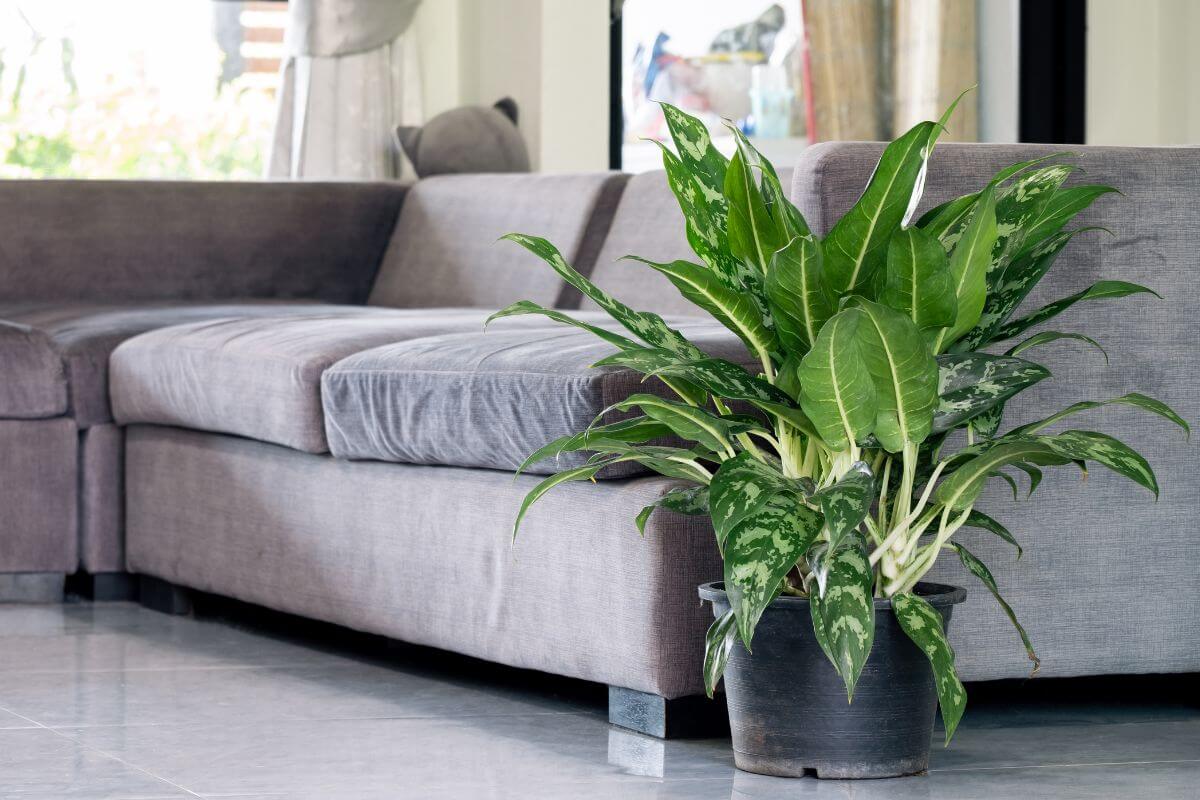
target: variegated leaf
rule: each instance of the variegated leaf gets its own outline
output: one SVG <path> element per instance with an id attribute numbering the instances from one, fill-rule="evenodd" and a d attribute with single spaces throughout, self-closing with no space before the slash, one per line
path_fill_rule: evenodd
<path id="1" fill-rule="evenodd" d="M 979 192 L 955 198 L 925 212 L 915 225 L 941 242 L 947 253 L 952 251 L 963 231 L 980 197 Z"/>
<path id="2" fill-rule="evenodd" d="M 1103 195 L 1116 192 L 1114 188 L 1101 185 L 1086 185 L 1081 186 L 1061 188 L 1054 192 L 1039 217 L 1026 232 L 1023 250 L 1031 249 L 1043 240 L 1059 231 L 1078 214 L 1089 207 L 1094 201 Z"/>
<path id="3" fill-rule="evenodd" d="M 1075 168 L 1069 165 L 1056 164 L 1028 172 L 1004 187 L 998 196 L 996 205 L 997 227 L 997 240 L 987 274 L 989 294 L 998 286 L 1002 274 L 1010 262 L 1025 249 L 1028 235 L 1042 215 L 1052 198 Z"/>
<path id="4" fill-rule="evenodd" d="M 563 453 L 589 450 L 596 445 L 614 443 L 638 444 L 671 435 L 670 427 L 649 417 L 644 416 L 604 425 L 595 425 L 577 433 L 558 438 L 535 451 L 524 460 L 516 471 L 518 475 L 534 464 L 548 458 L 555 457 Z"/>
<path id="5" fill-rule="evenodd" d="M 714 272 L 708 268 L 681 260 L 668 263 L 660 263 L 634 256 L 627 257 L 645 264 L 667 277 L 686 299 L 705 310 L 719 322 L 739 337 L 760 360 L 769 362 L 770 354 L 778 350 L 778 342 L 773 331 L 768 328 L 759 309 L 746 292 L 735 292 L 726 287 Z"/>
<path id="6" fill-rule="evenodd" d="M 1075 403 L 1062 410 L 1043 419 L 1014 428 L 1011 433 L 1015 435 L 1033 434 L 1066 417 L 1082 411 L 1109 405 L 1124 405 L 1139 408 L 1169 420 L 1184 430 L 1190 439 L 1190 427 L 1184 419 L 1166 404 L 1156 399 L 1140 393 L 1129 393 L 1122 396 L 1101 401 L 1083 401 Z"/>
<path id="7" fill-rule="evenodd" d="M 590 365 L 594 367 L 617 366 L 625 367 L 648 376 L 656 370 L 681 361 L 680 357 L 664 349 L 648 347 L 636 347 L 633 349 L 623 350 L 601 359 Z M 708 399 L 707 391 L 681 378 L 667 378 L 659 377 L 661 381 L 674 391 L 686 402 L 692 405 L 703 405 Z"/>
<path id="8" fill-rule="evenodd" d="M 569 315 L 555 309 L 546 308 L 538 304 L 525 300 L 521 300 L 491 315 L 485 322 L 485 327 L 495 320 L 510 316 L 533 315 L 541 315 L 555 321 L 588 331 L 599 338 L 623 350 L 640 349 L 642 345 L 622 335 L 606 329 L 577 320 Z"/>
<path id="9" fill-rule="evenodd" d="M 1015 356 L 1026 350 L 1054 341 L 1066 339 L 1082 341 L 1098 349 L 1103 356 L 1107 365 L 1109 360 L 1107 353 L 1101 345 L 1094 339 L 1085 335 L 1071 332 L 1044 331 L 1031 336 L 1009 349 L 1005 354 L 1009 356 Z"/>
<path id="10" fill-rule="evenodd" d="M 1002 422 L 1004 410 L 1004 403 L 1002 402 L 994 405 L 975 416 L 967 423 L 972 435 L 985 439 L 990 439 L 995 437 Z M 936 423 L 936 412 L 935 414 L 935 425 Z"/>
<path id="11" fill-rule="evenodd" d="M 736 618 L 731 608 L 715 620 L 706 632 L 705 653 L 703 672 L 707 697 L 712 698 L 724 672 L 732 649 L 736 642 Z"/>
<path id="12" fill-rule="evenodd" d="M 754 630 L 764 610 L 777 595 L 785 576 L 804 555 L 819 533 L 823 523 L 821 515 L 805 505 L 799 492 L 778 491 L 770 494 L 757 510 L 745 516 L 729 530 L 724 543 L 724 578 L 726 591 L 737 619 L 738 632 L 745 646 L 750 649 Z"/>
<path id="13" fill-rule="evenodd" d="M 933 670 L 945 732 L 945 743 L 949 743 L 965 710 L 966 702 L 966 692 L 957 674 L 955 666 L 955 654 L 946 637 L 941 615 L 926 601 L 913 593 L 901 593 L 892 598 L 893 610 L 902 629 L 929 660 Z"/>
<path id="14" fill-rule="evenodd" d="M 685 441 L 693 441 L 718 454 L 732 449 L 731 438 L 751 427 L 743 423 L 735 423 L 717 416 L 703 409 L 648 394 L 636 394 L 610 407 L 604 413 L 611 410 L 626 411 L 637 408 L 650 417 L 660 422 Z"/>
<path id="15" fill-rule="evenodd" d="M 851 308 L 840 312 L 827 321 L 820 331 L 813 347 L 802 359 L 798 372 L 801 389 L 800 406 L 828 447 L 833 450 L 843 450 L 869 434 L 874 426 L 878 408 L 876 388 L 861 352 L 858 330 L 866 316 L 861 309 Z"/>
<path id="16" fill-rule="evenodd" d="M 684 379 L 720 397 L 733 400 L 763 401 L 790 405 L 792 401 L 788 396 L 766 381 L 752 375 L 742 367 L 726 360 L 714 358 L 703 358 L 692 361 L 682 361 L 655 369 L 650 375 Z"/>
<path id="17" fill-rule="evenodd" d="M 936 333 L 931 349 L 936 354 L 970 330 L 979 322 L 987 297 L 986 275 L 997 237 L 997 226 L 995 214 L 995 187 L 988 187 L 974 206 L 969 220 L 953 243 L 949 263 L 957 304 L 957 309 L 953 325 Z"/>
<path id="18" fill-rule="evenodd" d="M 786 233 L 771 215 L 751 169 L 743 159 L 741 152 L 735 152 L 726 173 L 724 190 L 729 209 L 728 238 L 731 253 L 765 277 L 774 253 L 787 243 Z"/>
<path id="19" fill-rule="evenodd" d="M 584 465 L 549 476 L 537 484 L 526 496 L 521 505 L 514 523 L 512 536 L 515 541 L 520 526 L 530 507 L 549 491 L 564 482 L 580 480 L 589 480 L 594 478 L 595 474 L 608 465 L 617 461 L 616 457 L 607 457 L 603 459 L 595 459 Z"/>
<path id="20" fill-rule="evenodd" d="M 1018 620 L 1012 608 L 1004 599 L 1001 594 L 994 578 L 987 566 L 962 545 L 956 542 L 951 542 L 947 545 L 957 552 L 964 567 L 979 579 L 993 596 L 1017 631 L 1026 650 L 1027 656 L 1034 663 L 1029 677 L 1034 677 L 1040 668 L 1040 660 L 1036 654 L 1027 633 Z"/>
<path id="21" fill-rule="evenodd" d="M 1146 459 L 1126 444 L 1108 435 L 1093 431 L 1071 430 L 1051 436 L 1036 437 L 1044 443 L 1071 460 L 1095 461 L 1151 491 L 1158 498 L 1159 488 L 1155 474 Z"/>
<path id="22" fill-rule="evenodd" d="M 836 222 L 824 241 L 825 264 L 831 287 L 838 293 L 845 293 L 867 283 L 885 261 L 887 245 L 893 233 L 911 212 L 920 196 L 928 158 L 940 129 L 935 122 L 921 122 L 886 147 L 863 194 L 849 212 Z"/>
<path id="23" fill-rule="evenodd" d="M 759 172 L 761 176 L 760 188 L 769 212 L 778 227 L 784 233 L 783 240 L 788 241 L 796 237 L 810 236 L 810 230 L 806 221 L 788 197 L 788 193 L 781 184 L 778 174 L 771 163 L 756 149 L 745 135 L 737 126 L 725 120 L 725 125 L 734 137 L 739 152 L 743 160 L 750 168 Z"/>
<path id="24" fill-rule="evenodd" d="M 827 284 L 822 265 L 820 243 L 812 236 L 796 237 L 774 254 L 767 276 L 766 285 L 767 296 L 778 335 L 789 353 L 805 354 L 810 348 L 824 324 L 836 311 L 836 301 Z"/>
<path id="25" fill-rule="evenodd" d="M 746 517 L 760 509 L 773 494 L 781 492 L 803 492 L 802 486 L 785 479 L 782 474 L 756 459 L 749 452 L 743 452 L 721 463 L 709 486 L 709 505 L 713 525 L 719 544 L 723 545 L 729 532 Z"/>
<path id="26" fill-rule="evenodd" d="M 948 354 L 936 357 L 939 370 L 938 387 L 938 404 L 932 424 L 933 433 L 948 431 L 1000 404 L 1032 385 L 1050 376 L 1050 372 L 1039 364 L 1014 357 L 998 356 L 982 353 Z"/>
<path id="27" fill-rule="evenodd" d="M 866 543 L 861 534 L 853 534 L 827 558 L 828 574 L 820 591 L 810 594 L 809 602 L 816 638 L 844 682 L 849 700 L 853 699 L 854 690 L 872 647 L 875 629 L 875 613 L 872 593 L 873 575 Z"/>
<path id="28" fill-rule="evenodd" d="M 1083 291 L 1046 305 L 1030 314 L 1001 326 L 989 341 L 1000 341 L 1017 336 L 1030 328 L 1055 316 L 1079 302 L 1092 300 L 1122 297 L 1135 294 L 1148 293 L 1161 299 L 1161 295 L 1146 287 L 1125 281 L 1099 281 Z"/>
<path id="29" fill-rule="evenodd" d="M 660 105 L 679 159 L 686 167 L 688 171 L 701 185 L 706 197 L 715 200 L 722 194 L 728 161 L 712 143 L 707 126 L 697 118 L 664 101 Z M 719 211 L 720 205 L 719 201 L 711 205 L 715 220 L 719 225 L 723 220 Z"/>
<path id="30" fill-rule="evenodd" d="M 656 509 L 662 508 L 688 515 L 704 515 L 708 513 L 708 487 L 704 485 L 672 489 L 659 498 L 653 503 L 643 508 L 634 520 L 640 534 L 644 535 L 646 522 Z"/>
<path id="31" fill-rule="evenodd" d="M 855 531 L 868 514 L 875 495 L 875 478 L 866 462 L 859 461 L 854 463 L 849 470 L 835 483 L 816 492 L 808 499 L 818 504 L 824 514 L 831 547 L 835 551 L 848 536 Z"/>
<path id="32" fill-rule="evenodd" d="M 1018 560 L 1023 554 L 1023 549 L 1013 535 L 1000 523 L 991 517 L 973 508 L 964 523 L 966 526 L 988 531 L 1016 548 Z"/>
<path id="33" fill-rule="evenodd" d="M 939 503 L 953 509 L 962 509 L 974 502 L 988 477 L 1003 466 L 1019 462 L 1026 462 L 1038 464 L 1068 464 L 1072 457 L 1068 458 L 1048 444 L 1040 441 L 1019 439 L 1014 441 L 997 440 L 977 455 L 972 456 L 945 478 L 935 491 L 935 496 Z"/>
<path id="34" fill-rule="evenodd" d="M 877 397 L 876 416 L 873 432 L 885 450 L 893 453 L 901 451 L 906 443 L 919 444 L 931 431 L 933 415 L 937 405 L 938 366 L 920 332 L 912 320 L 900 313 L 883 305 L 856 298 L 854 307 L 863 311 L 864 316 L 856 331 L 863 360 L 876 388 Z"/>
<path id="35" fill-rule="evenodd" d="M 930 332 L 955 324 L 958 306 L 953 278 L 946 253 L 936 238 L 916 227 L 899 230 L 893 234 L 887 250 L 886 261 L 877 298 L 879 302 L 909 317 L 920 330 Z"/>
<path id="36" fill-rule="evenodd" d="M 569 284 L 591 299 L 628 330 L 651 346 L 664 349 L 683 357 L 698 358 L 704 355 L 677 331 L 667 325 L 659 315 L 649 312 L 635 311 L 602 291 L 569 265 L 555 246 L 543 238 L 514 233 L 501 237 L 521 245 L 544 261 Z"/>

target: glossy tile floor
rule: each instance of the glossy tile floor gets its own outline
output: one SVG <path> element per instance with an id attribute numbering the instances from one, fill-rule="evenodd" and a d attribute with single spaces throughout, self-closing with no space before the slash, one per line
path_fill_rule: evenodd
<path id="1" fill-rule="evenodd" d="M 0 798 L 115 800 L 121 798 L 363 799 L 404 798 L 621 798 L 854 798 L 858 800 L 1056 798 L 1163 800 L 1200 797 L 1200 708 L 1165 699 L 1112 703 L 1061 699 L 1057 691 L 1041 691 L 1038 703 L 983 690 L 950 749 L 935 748 L 932 773 L 918 778 L 852 783 L 772 779 L 740 773 L 732 767 L 728 741 L 662 742 L 608 727 L 600 688 L 506 669 L 422 650 L 300 626 L 281 618 L 273 623 L 233 624 L 226 618 L 172 618 L 130 604 L 74 604 L 55 606 L 0 606 Z"/>

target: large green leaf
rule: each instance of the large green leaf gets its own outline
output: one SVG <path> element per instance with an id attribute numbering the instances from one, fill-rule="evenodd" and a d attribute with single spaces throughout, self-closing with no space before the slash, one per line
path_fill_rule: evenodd
<path id="1" fill-rule="evenodd" d="M 681 260 L 667 263 L 660 263 L 634 256 L 628 257 L 647 265 L 666 276 L 685 298 L 706 311 L 724 326 L 737 335 L 760 360 L 769 361 L 770 354 L 778 350 L 778 343 L 774 334 L 765 324 L 758 307 L 745 292 L 733 292 L 708 268 Z"/>
<path id="2" fill-rule="evenodd" d="M 548 458 L 555 457 L 563 453 L 587 450 L 597 445 L 617 443 L 638 444 L 671 435 L 671 429 L 662 423 L 648 417 L 638 417 L 604 425 L 595 425 L 575 434 L 567 435 L 554 440 L 535 451 L 524 460 L 516 471 L 518 475 L 523 472 L 530 466 Z"/>
<path id="3" fill-rule="evenodd" d="M 706 632 L 705 653 L 703 672 L 707 697 L 713 698 L 716 688 L 725 670 L 731 650 L 736 642 L 736 618 L 731 608 L 715 620 Z"/>
<path id="4" fill-rule="evenodd" d="M 1033 663 L 1032 671 L 1030 677 L 1034 676 L 1040 668 L 1040 660 L 1036 654 L 1027 633 L 1018 620 L 1012 608 L 1004 599 L 992 574 L 985 564 L 959 543 L 951 542 L 947 545 L 957 552 L 964 567 L 979 579 L 993 596 L 1017 631 L 1026 650 L 1027 656 Z"/>
<path id="5" fill-rule="evenodd" d="M 861 534 L 854 534 L 834 550 L 828 561 L 828 574 L 818 591 L 810 594 L 810 610 L 818 642 L 843 679 L 849 700 L 853 699 L 854 690 L 873 643 L 875 627 L 874 603 L 872 593 L 873 575 L 866 543 Z"/>
<path id="6" fill-rule="evenodd" d="M 726 120 L 724 124 L 734 137 L 739 152 L 743 160 L 750 168 L 759 172 L 761 181 L 760 188 L 767 207 L 779 230 L 783 232 L 783 241 L 789 241 L 794 237 L 810 235 L 810 230 L 804 218 L 788 197 L 788 193 L 781 184 L 778 174 L 770 162 L 762 156 L 740 129 Z"/>
<path id="7" fill-rule="evenodd" d="M 591 299 L 628 330 L 651 346 L 661 348 L 684 357 L 698 358 L 704 355 L 677 331 L 667 325 L 659 315 L 649 312 L 635 311 L 602 291 L 569 265 L 555 246 L 543 238 L 514 233 L 501 237 L 521 245 L 544 261 L 569 284 Z"/>
<path id="8" fill-rule="evenodd" d="M 1026 388 L 1050 376 L 1050 371 L 1038 364 L 1019 358 L 978 353 L 946 354 L 936 357 L 939 369 L 938 402 L 931 429 L 936 433 L 950 430 L 1007 400 Z"/>
<path id="9" fill-rule="evenodd" d="M 921 122 L 886 147 L 863 194 L 856 203 L 830 230 L 824 242 L 825 265 L 831 286 L 837 293 L 845 293 L 867 283 L 875 271 L 883 267 L 888 243 L 894 231 L 901 225 L 919 197 L 929 154 L 940 130 L 935 122 Z"/>
<path id="10" fill-rule="evenodd" d="M 988 477 L 1003 466 L 1020 462 L 1040 464 L 1066 464 L 1071 458 L 1064 457 L 1062 453 L 1042 441 L 1019 439 L 1014 441 L 997 440 L 977 455 L 972 456 L 945 478 L 935 491 L 935 497 L 942 505 L 956 509 L 964 508 L 974 502 Z"/>
<path id="11" fill-rule="evenodd" d="M 1083 291 L 1046 305 L 1030 314 L 1001 326 L 992 337 L 990 341 L 999 341 L 1019 335 L 1030 328 L 1055 316 L 1081 301 L 1122 297 L 1135 294 L 1148 293 L 1160 298 L 1157 292 L 1137 284 L 1121 281 L 1099 281 Z"/>
<path id="12" fill-rule="evenodd" d="M 1023 549 L 1013 535 L 1000 523 L 993 518 L 973 508 L 965 520 L 964 525 L 991 532 L 998 537 L 1016 548 L 1018 560 L 1023 554 Z"/>
<path id="13" fill-rule="evenodd" d="M 803 354 L 810 349 L 822 326 L 836 311 L 836 302 L 827 284 L 822 265 L 820 244 L 813 236 L 795 237 L 774 255 L 767 275 L 766 292 L 778 335 L 789 353 Z"/>
<path id="14" fill-rule="evenodd" d="M 916 226 L 896 231 L 889 242 L 881 287 L 877 295 L 879 302 L 907 316 L 923 331 L 932 331 L 954 325 L 958 306 L 953 278 L 946 253 L 936 238 Z"/>
<path id="15" fill-rule="evenodd" d="M 1098 401 L 1083 401 L 1075 403 L 1056 413 L 1037 421 L 1026 424 L 1013 429 L 1010 434 L 1018 435 L 1035 433 L 1068 416 L 1078 412 L 1110 405 L 1124 405 L 1139 408 L 1162 417 L 1178 425 L 1190 436 L 1190 426 L 1185 420 L 1166 404 L 1156 399 L 1140 393 L 1129 393 L 1119 397 Z"/>
<path id="16" fill-rule="evenodd" d="M 863 361 L 876 387 L 877 399 L 876 417 L 873 432 L 883 447 L 890 452 L 900 452 L 906 443 L 918 444 L 930 433 L 934 411 L 937 405 L 938 366 L 916 325 L 907 316 L 880 304 L 857 298 L 854 305 L 865 314 L 856 332 Z"/>
<path id="17" fill-rule="evenodd" d="M 1024 249 L 1030 249 L 1043 240 L 1061 230 L 1069 221 L 1103 195 L 1116 192 L 1114 188 L 1101 185 L 1085 185 L 1058 189 L 1053 193 L 1038 218 L 1026 231 Z"/>
<path id="18" fill-rule="evenodd" d="M 739 151 L 734 153 L 726 173 L 724 189 L 729 211 L 728 226 L 728 239 L 731 253 L 765 277 L 774 253 L 786 244 L 786 232 L 780 228 L 770 212 L 750 168 Z"/>
<path id="19" fill-rule="evenodd" d="M 1057 452 L 1073 460 L 1088 460 L 1097 462 L 1153 492 L 1157 499 L 1160 489 L 1155 474 L 1146 459 L 1126 444 L 1106 434 L 1092 431 L 1070 430 L 1051 436 L 1038 437 L 1039 441 L 1047 444 Z"/>
<path id="20" fill-rule="evenodd" d="M 802 492 L 802 486 L 785 478 L 781 473 L 756 459 L 749 452 L 743 452 L 721 463 L 709 486 L 709 504 L 712 522 L 719 543 L 723 545 L 730 531 L 746 517 L 762 508 L 773 494 L 784 492 Z"/>
<path id="21" fill-rule="evenodd" d="M 953 325 L 936 333 L 932 347 L 934 353 L 941 352 L 950 343 L 955 341 L 979 322 L 987 296 L 986 275 L 998 234 L 995 213 L 995 190 L 990 186 L 980 197 L 961 236 L 957 238 L 950 256 L 950 269 L 957 305 L 956 315 Z"/>
<path id="22" fill-rule="evenodd" d="M 822 440 L 833 450 L 843 450 L 869 434 L 874 426 L 877 412 L 877 391 L 861 352 L 858 330 L 867 316 L 861 309 L 851 308 L 840 312 L 828 320 L 821 329 L 813 347 L 802 359 L 798 372 L 801 387 L 800 404 L 805 414 L 819 433 Z"/>
<path id="23" fill-rule="evenodd" d="M 754 630 L 765 608 L 776 596 L 786 575 L 804 555 L 819 533 L 823 524 L 822 515 L 806 506 L 799 492 L 779 491 L 770 494 L 757 510 L 745 516 L 730 529 L 724 543 L 724 578 L 726 591 L 736 616 L 739 634 L 746 647 L 750 648 Z"/>
<path id="24" fill-rule="evenodd" d="M 945 635 L 942 617 L 927 601 L 912 593 L 901 593 L 892 597 L 893 610 L 902 629 L 930 661 L 933 670 L 945 732 L 945 743 L 949 743 L 965 710 L 966 702 L 966 692 L 957 674 L 955 666 L 955 655 Z"/>
<path id="25" fill-rule="evenodd" d="M 720 453 L 728 451 L 732 448 L 731 440 L 733 436 L 746 430 L 751 426 L 726 420 L 700 408 L 669 400 L 650 394 L 635 394 L 605 410 L 626 411 L 637 407 L 648 416 L 662 423 L 678 436 L 688 441 L 694 441 L 714 452 Z"/>

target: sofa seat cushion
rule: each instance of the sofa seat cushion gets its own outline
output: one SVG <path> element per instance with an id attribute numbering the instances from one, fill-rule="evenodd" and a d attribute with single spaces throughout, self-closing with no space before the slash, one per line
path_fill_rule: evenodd
<path id="1" fill-rule="evenodd" d="M 641 374 L 615 367 L 589 368 L 592 363 L 614 352 L 614 347 L 586 332 L 556 326 L 542 329 L 453 333 L 385 345 L 347 357 L 325 371 L 321 387 L 330 452 L 342 458 L 513 470 L 533 451 L 557 437 L 582 431 L 608 406 L 638 392 L 668 392 L 656 379 L 643 383 Z M 745 345 L 714 322 L 669 317 L 668 321 L 710 354 L 746 363 Z M 531 466 L 531 473 L 546 474 L 581 464 L 587 456 L 574 452 Z M 644 471 L 631 464 L 607 470 L 604 478 Z M 592 318 L 590 312 L 577 312 L 576 316 Z"/>
<path id="2" fill-rule="evenodd" d="M 108 391 L 108 366 L 110 353 L 124 340 L 156 328 L 214 318 L 287 313 L 289 309 L 312 309 L 315 304 L 296 301 L 278 302 L 261 301 L 202 303 L 150 303 L 134 305 L 58 304 L 26 304 L 0 305 L 0 350 L 0 367 L 7 378 L 0 387 L 0 418 L 48 417 L 69 414 L 81 429 L 112 421 Z"/>
<path id="3" fill-rule="evenodd" d="M 458 331 L 480 331 L 489 309 L 395 309 L 324 306 L 310 312 L 212 320 L 156 330 L 131 339 L 116 349 L 111 358 L 111 396 L 115 420 L 122 424 L 150 423 L 227 433 L 279 444 L 310 453 L 328 453 L 321 402 L 320 376 L 328 367 L 353 353 L 387 344 Z M 498 321 L 500 329 L 534 328 L 548 324 L 543 318 L 525 317 Z"/>
<path id="4" fill-rule="evenodd" d="M 0 415 L 0 419 L 33 419 L 60 416 L 66 413 L 68 406 L 67 383 L 62 362 L 48 336 L 38 329 L 0 319 Z"/>

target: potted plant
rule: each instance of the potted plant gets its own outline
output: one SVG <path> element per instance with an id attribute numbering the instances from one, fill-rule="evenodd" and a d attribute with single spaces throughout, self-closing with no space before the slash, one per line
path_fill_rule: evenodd
<path id="1" fill-rule="evenodd" d="M 967 702 L 945 633 L 952 607 L 966 596 L 962 589 L 922 582 L 940 554 L 948 550 L 993 594 L 1016 628 L 1036 671 L 1039 660 L 987 567 L 954 537 L 963 527 L 982 529 L 1021 549 L 1003 525 L 973 507 L 985 483 L 1010 467 L 1026 472 L 1035 488 L 1046 466 L 1101 464 L 1158 494 L 1156 477 L 1146 460 L 1123 442 L 1093 430 L 1046 431 L 1054 423 L 1079 411 L 1111 403 L 1131 405 L 1188 427 L 1167 405 L 1141 394 L 1078 403 L 1000 434 L 1004 405 L 1050 373 L 1028 357 L 1031 349 L 1065 337 L 1100 346 L 1083 334 L 1030 330 L 1078 302 L 1151 292 L 1140 285 L 1108 280 L 1019 317 L 1017 309 L 1078 230 L 1065 229 L 1072 218 L 1110 188 L 1063 185 L 1073 169 L 1050 158 L 1012 165 L 979 190 L 932 209 L 914 222 L 929 156 L 953 108 L 938 122 L 922 122 L 888 145 L 859 201 L 822 239 L 813 233 L 788 199 L 773 167 L 731 126 L 738 148 L 728 160 L 715 149 L 702 122 L 664 103 L 675 152 L 663 147 L 664 166 L 699 263 L 639 261 L 667 276 L 682 294 L 745 342 L 745 364 L 710 357 L 653 313 L 633 310 L 592 285 L 544 239 L 514 233 L 506 237 L 532 251 L 629 331 L 629 337 L 523 300 L 493 316 L 538 314 L 591 331 L 617 349 L 598 365 L 619 365 L 658 379 L 658 392 L 634 395 L 607 410 L 639 414 L 558 439 L 529 456 L 526 465 L 566 451 L 592 451 L 585 465 L 548 477 L 529 493 L 516 518 L 557 483 L 590 478 L 610 464 L 633 461 L 682 482 L 637 516 L 639 529 L 656 508 L 710 517 L 724 564 L 723 581 L 699 587 L 717 616 L 708 633 L 703 676 L 710 696 L 724 674 L 737 766 L 758 773 L 846 778 L 908 775 L 926 770 L 936 705 L 949 743 Z M 662 446 L 665 435 L 684 439 L 688 446 Z"/>

